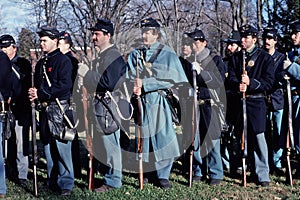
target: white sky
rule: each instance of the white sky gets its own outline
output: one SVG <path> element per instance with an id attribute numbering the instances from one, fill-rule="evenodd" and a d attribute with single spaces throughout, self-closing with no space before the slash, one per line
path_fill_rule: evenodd
<path id="1" fill-rule="evenodd" d="M 22 6 L 17 3 L 15 3 L 11 0 L 1 0 L 0 2 L 0 6 L 1 10 L 0 11 L 2 19 L 1 20 L 1 28 L 5 28 L 7 29 L 3 32 L 2 30 L 0 34 L 11 34 L 12 36 L 16 36 L 21 29 L 22 28 L 23 28 L 29 18 L 30 17 L 26 15 L 26 11 L 22 8 Z"/>

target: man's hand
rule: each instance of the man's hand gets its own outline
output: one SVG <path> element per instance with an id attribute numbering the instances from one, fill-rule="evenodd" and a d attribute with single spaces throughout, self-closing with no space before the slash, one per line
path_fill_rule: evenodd
<path id="1" fill-rule="evenodd" d="M 138 96 L 142 95 L 141 94 L 142 88 L 142 79 L 138 78 L 135 78 L 134 82 L 134 86 L 133 93 Z"/>
<path id="2" fill-rule="evenodd" d="M 247 86 L 250 85 L 250 80 L 247 74 L 242 74 L 242 78 L 241 82 L 247 85 Z"/>
<path id="3" fill-rule="evenodd" d="M 192 70 L 194 70 L 198 73 L 196 74 L 199 75 L 203 69 L 198 62 L 193 62 L 192 65 Z"/>
<path id="4" fill-rule="evenodd" d="M 286 69 L 293 63 L 289 60 L 288 56 L 286 61 L 285 59 L 284 61 L 283 68 Z"/>
<path id="5" fill-rule="evenodd" d="M 240 92 L 245 93 L 247 89 L 247 85 L 244 83 L 240 83 L 239 87 L 240 91 Z"/>
<path id="6" fill-rule="evenodd" d="M 82 77 L 84 77 L 88 71 L 89 69 L 89 68 L 86 64 L 82 63 L 79 63 L 78 66 L 78 75 Z"/>
<path id="7" fill-rule="evenodd" d="M 37 89 L 35 88 L 31 88 L 28 90 L 29 100 L 32 101 L 38 98 L 37 93 Z"/>

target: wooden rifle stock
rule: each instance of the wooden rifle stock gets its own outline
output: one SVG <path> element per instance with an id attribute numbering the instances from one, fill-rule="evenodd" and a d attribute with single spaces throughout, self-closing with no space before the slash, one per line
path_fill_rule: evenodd
<path id="1" fill-rule="evenodd" d="M 143 140 L 141 131 L 142 119 L 142 108 L 140 95 L 136 95 L 137 101 L 137 107 L 138 111 L 137 118 L 137 125 L 136 123 L 137 132 L 138 140 L 137 138 L 138 144 L 138 154 L 139 172 L 139 181 L 140 189 L 142 190 L 144 186 L 143 169 Z M 138 58 L 138 54 L 137 53 L 136 66 L 136 79 L 139 79 L 139 66 L 138 62 L 139 62 Z"/>
<path id="2" fill-rule="evenodd" d="M 244 91 L 243 94 L 242 98 L 243 114 L 243 129 L 241 141 L 241 150 L 243 151 L 242 160 L 243 179 L 243 181 L 242 179 L 243 185 L 245 188 L 247 183 L 246 178 L 246 166 L 247 148 L 247 118 L 246 101 L 246 95 Z M 242 52 L 243 58 L 243 74 L 247 74 L 246 67 L 246 60 L 245 55 L 245 51 L 243 48 Z"/>
<path id="3" fill-rule="evenodd" d="M 292 125 L 292 107 L 291 92 L 290 83 L 289 79 L 290 79 L 286 74 L 284 77 L 287 83 L 287 89 L 288 107 L 288 129 L 286 139 L 286 150 L 287 166 L 286 181 L 289 182 L 290 185 L 293 186 L 292 172 L 291 167 L 290 157 L 291 153 L 291 148 L 295 147 L 294 146 L 293 128 Z"/>
<path id="4" fill-rule="evenodd" d="M 31 101 L 31 105 L 32 123 L 32 135 L 33 153 L 33 167 L 34 183 L 33 181 L 34 194 L 37 198 L 38 195 L 37 176 L 37 162 L 38 164 L 37 155 L 37 150 L 36 133 L 36 115 L 35 104 L 34 100 Z M 31 80 L 31 87 L 34 88 L 34 76 L 35 70 L 34 72 L 34 68 L 32 65 Z"/>
<path id="5" fill-rule="evenodd" d="M 87 90 L 83 85 L 82 87 L 82 92 L 84 119 L 84 123 L 86 134 L 86 142 L 88 153 L 89 161 L 89 165 L 88 184 L 88 190 L 93 190 L 94 188 L 94 178 L 93 159 L 93 124 L 89 124 L 87 116 L 88 110 L 88 94 Z"/>

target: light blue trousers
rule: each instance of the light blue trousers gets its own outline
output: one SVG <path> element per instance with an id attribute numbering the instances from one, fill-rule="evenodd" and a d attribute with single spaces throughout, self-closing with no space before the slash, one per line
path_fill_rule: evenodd
<path id="1" fill-rule="evenodd" d="M 105 166 L 104 173 L 104 184 L 116 188 L 120 188 L 122 185 L 122 159 L 120 143 L 120 130 L 117 130 L 116 132 L 109 134 L 98 133 L 94 134 L 94 138 L 93 143 L 95 158 Z"/>
<path id="2" fill-rule="evenodd" d="M 71 146 L 72 142 L 68 141 L 67 143 L 61 142 L 53 138 L 52 137 L 51 142 L 51 143 L 44 146 L 45 156 L 46 154 L 47 166 L 47 173 L 49 181 L 48 182 L 50 187 L 51 185 L 52 184 L 56 184 L 57 182 L 57 186 L 62 190 L 64 189 L 68 190 L 72 190 L 72 189 L 74 185 L 74 176 L 72 158 L 71 150 Z"/>

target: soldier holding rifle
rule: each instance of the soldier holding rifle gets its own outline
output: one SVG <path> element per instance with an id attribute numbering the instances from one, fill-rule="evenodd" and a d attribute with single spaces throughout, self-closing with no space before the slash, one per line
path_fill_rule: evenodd
<path id="1" fill-rule="evenodd" d="M 7 105 L 12 93 L 12 81 L 13 83 L 12 74 L 12 68 L 11 63 L 7 55 L 1 50 L 0 51 L 0 64 L 1 68 L 0 79 L 0 89 L 1 95 L 4 99 L 0 99 L 1 103 L 1 111 L 5 110 L 5 104 Z M 3 147 L 2 145 L 4 140 L 3 135 L 3 131 L 4 127 L 3 126 L 3 122 L 1 122 L 0 125 L 0 198 L 4 198 L 6 194 L 6 186 L 5 173 L 4 158 L 3 151 Z"/>
<path id="2" fill-rule="evenodd" d="M 191 40 L 193 51 L 195 54 L 194 59 L 191 66 L 183 66 L 186 74 L 190 83 L 193 82 L 194 87 L 198 88 L 198 92 L 194 94 L 197 105 L 194 110 L 198 113 L 195 117 L 199 121 L 195 121 L 196 125 L 200 130 L 195 130 L 194 151 L 194 174 L 193 181 L 199 181 L 207 176 L 209 177 L 208 182 L 211 185 L 219 185 L 221 180 L 223 179 L 223 170 L 220 149 L 221 125 L 217 114 L 219 110 L 216 101 L 221 99 L 222 89 L 221 89 L 224 84 L 225 76 L 225 65 L 223 62 L 221 57 L 207 48 L 207 41 L 202 30 L 196 29 L 194 31 L 188 34 Z M 223 97 L 225 97 L 225 91 L 223 87 Z"/>
<path id="3" fill-rule="evenodd" d="M 267 93 L 267 127 L 266 136 L 269 148 L 269 156 L 272 158 L 269 158 L 270 169 L 272 173 L 274 172 L 278 174 L 278 175 L 282 175 L 282 166 L 281 162 L 282 158 L 281 159 L 283 149 L 280 146 L 280 136 L 282 132 L 282 120 L 284 105 L 284 101 L 283 88 L 284 82 L 283 76 L 281 76 L 283 68 L 283 61 L 285 58 L 284 54 L 281 53 L 276 50 L 276 46 L 278 37 L 276 29 L 272 27 L 266 27 L 264 30 L 262 37 L 263 37 L 264 46 L 263 48 L 273 57 L 274 61 L 274 69 L 275 81 L 273 87 L 271 91 Z"/>
<path id="4" fill-rule="evenodd" d="M 89 94 L 93 94 L 94 97 L 93 102 L 94 116 L 88 118 L 95 123 L 95 132 L 93 135 L 93 141 L 94 157 L 100 161 L 102 171 L 104 174 L 104 184 L 98 188 L 94 189 L 94 191 L 99 193 L 106 192 L 112 189 L 120 188 L 122 185 L 122 163 L 120 141 L 120 129 L 117 124 L 111 112 L 112 100 L 108 93 L 114 91 L 119 84 L 118 83 L 125 72 L 126 64 L 117 46 L 113 44 L 114 27 L 111 21 L 107 19 L 99 18 L 94 27 L 90 28 L 94 45 L 99 49 L 96 59 L 94 61 L 91 69 L 87 66 L 83 64 L 80 64 L 78 73 L 83 79 L 83 84 Z"/>
<path id="5" fill-rule="evenodd" d="M 58 47 L 58 42 L 59 32 L 55 27 L 47 26 L 42 26 L 38 32 L 41 46 L 44 55 L 38 62 L 35 68 L 35 74 L 34 79 L 35 87 L 29 88 L 29 99 L 32 101 L 36 99 L 40 102 L 39 110 L 41 142 L 43 142 L 47 163 L 48 187 L 55 191 L 59 191 L 62 196 L 70 195 L 74 185 L 74 176 L 72 159 L 71 148 L 72 141 L 66 140 L 60 136 L 65 126 L 62 111 L 68 109 L 71 95 L 72 81 L 71 77 L 72 71 L 72 64 L 70 60 L 66 55 L 62 54 Z"/>
<path id="6" fill-rule="evenodd" d="M 11 103 L 11 108 L 14 115 L 16 119 L 16 126 L 8 143 L 9 159 L 7 170 L 7 176 L 11 181 L 18 177 L 17 182 L 21 185 L 25 185 L 27 181 L 28 170 L 29 162 L 28 158 L 29 152 L 29 133 L 31 122 L 31 111 L 30 102 L 28 98 L 27 92 L 30 87 L 31 79 L 31 70 L 32 68 L 30 62 L 25 58 L 19 56 L 17 52 L 18 51 L 18 47 L 13 37 L 10 35 L 5 34 L 0 37 L 0 47 L 8 56 L 10 58 L 15 76 L 19 84 L 21 94 L 16 97 Z"/>
<path id="7" fill-rule="evenodd" d="M 174 158 L 180 155 L 176 134 L 173 124 L 170 107 L 165 96 L 168 89 L 178 83 L 187 82 L 185 75 L 178 57 L 174 51 L 169 47 L 159 42 L 162 35 L 160 29 L 160 24 L 153 18 L 141 20 L 142 36 L 144 48 L 136 49 L 131 52 L 128 58 L 128 69 L 127 74 L 129 79 L 136 84 L 133 91 L 134 95 L 140 96 L 142 106 L 141 115 L 142 122 L 140 128 L 143 141 L 143 161 L 149 163 L 150 168 L 145 168 L 144 172 L 150 172 L 154 171 L 153 177 L 155 177 L 155 181 L 160 188 L 170 188 L 169 178 Z M 139 78 L 136 78 L 136 66 L 138 66 L 139 72 Z M 152 169 L 150 165 L 152 163 Z"/>
<path id="8" fill-rule="evenodd" d="M 294 134 L 290 137 L 294 137 L 294 144 L 296 149 L 299 154 L 300 150 L 300 122 L 299 124 L 300 117 L 299 110 L 300 104 L 299 100 L 300 90 L 300 71 L 299 73 L 300 67 L 300 20 L 298 20 L 290 24 L 290 28 L 291 36 L 294 46 L 294 50 L 288 53 L 288 57 L 284 62 L 284 70 L 287 75 L 290 79 L 290 84 L 292 100 L 292 120 L 293 130 Z M 298 176 L 300 175 L 299 168 L 298 166 L 297 172 Z M 297 157 L 299 163 L 300 160 L 298 156 L 298 158 Z"/>
<path id="9" fill-rule="evenodd" d="M 241 51 L 233 55 L 228 64 L 228 84 L 229 88 L 238 93 L 245 93 L 246 101 L 247 123 L 247 137 L 245 137 L 245 144 L 249 143 L 246 150 L 248 155 L 247 160 L 250 167 L 251 175 L 256 183 L 264 187 L 269 186 L 270 179 L 269 177 L 268 150 L 264 132 L 266 127 L 266 113 L 265 92 L 271 89 L 274 81 L 274 62 L 272 57 L 267 53 L 256 46 L 258 30 L 250 25 L 245 25 L 239 28 L 241 36 L 241 44 L 245 51 L 245 60 L 243 60 L 243 56 Z M 240 104 L 239 106 L 240 116 L 243 113 L 242 104 Z M 241 134 L 243 127 L 243 123 L 239 123 L 239 129 Z M 246 74 L 243 70 L 243 65 L 245 62 Z"/>

